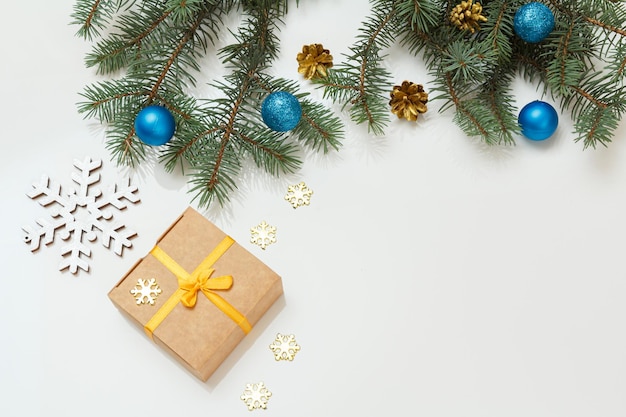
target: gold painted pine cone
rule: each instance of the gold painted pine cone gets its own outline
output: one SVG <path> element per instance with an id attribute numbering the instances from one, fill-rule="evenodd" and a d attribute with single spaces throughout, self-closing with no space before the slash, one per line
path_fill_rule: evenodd
<path id="1" fill-rule="evenodd" d="M 297 60 L 299 65 L 298 72 L 302 74 L 305 79 L 322 78 L 327 76 L 327 69 L 333 67 L 333 58 L 328 49 L 324 49 L 323 44 L 312 44 L 302 46 L 302 52 L 298 53 Z"/>
<path id="2" fill-rule="evenodd" d="M 428 93 L 424 91 L 423 85 L 413 83 L 405 80 L 400 86 L 394 86 L 392 91 L 390 94 L 391 100 L 388 102 L 391 107 L 391 112 L 395 114 L 400 118 L 404 118 L 410 121 L 416 121 L 419 114 L 427 112 Z"/>
<path id="3" fill-rule="evenodd" d="M 460 29 L 463 30 L 467 30 L 473 33 L 478 30 L 480 30 L 480 22 L 486 22 L 487 18 L 482 15 L 482 6 L 479 2 L 473 3 L 473 0 L 467 0 L 460 3 L 453 8 L 450 14 L 450 21 Z"/>

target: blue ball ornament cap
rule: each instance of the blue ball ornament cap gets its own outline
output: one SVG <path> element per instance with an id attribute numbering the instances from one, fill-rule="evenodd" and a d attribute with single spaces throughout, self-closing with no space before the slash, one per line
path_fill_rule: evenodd
<path id="1" fill-rule="evenodd" d="M 158 146 L 163 145 L 169 141 L 173 137 L 176 127 L 175 119 L 169 110 L 163 106 L 155 105 L 149 105 L 142 109 L 137 115 L 134 122 L 135 133 L 143 143 L 153 146 Z"/>
<path id="2" fill-rule="evenodd" d="M 521 110 L 518 117 L 518 122 L 522 130 L 522 134 L 529 139 L 536 141 L 541 141 L 547 139 L 555 132 L 558 125 L 558 115 L 553 106 L 548 103 L 542 101 L 536 100 L 525 105 Z"/>
<path id="3" fill-rule="evenodd" d="M 545 39 L 552 31 L 555 25 L 555 20 L 552 11 L 545 5 L 539 2 L 531 2 L 520 7 L 516 12 L 514 18 L 514 30 L 517 35 L 525 41 L 529 43 L 538 43 Z"/>
<path id="4" fill-rule="evenodd" d="M 293 94 L 284 91 L 280 91 L 269 94 L 262 103 L 261 112 L 262 119 L 269 128 L 275 131 L 284 132 L 291 130 L 296 127 L 300 120 L 302 115 L 302 111 L 301 106 L 298 100 Z"/>

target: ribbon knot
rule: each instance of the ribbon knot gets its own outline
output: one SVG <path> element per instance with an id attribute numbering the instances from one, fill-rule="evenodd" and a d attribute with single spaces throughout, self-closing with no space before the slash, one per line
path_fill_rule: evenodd
<path id="1" fill-rule="evenodd" d="M 197 292 L 202 291 L 208 299 L 213 299 L 214 291 L 227 290 L 231 288 L 233 284 L 233 280 L 232 276 L 228 275 L 212 278 L 211 277 L 215 270 L 212 268 L 199 268 L 190 275 L 188 279 L 184 277 L 178 277 L 179 288 L 185 292 L 181 297 L 181 303 L 186 307 L 193 308 L 197 301 Z"/>
<path id="2" fill-rule="evenodd" d="M 188 272 L 158 246 L 154 247 L 150 253 L 177 277 L 179 287 L 144 326 L 147 335 L 152 338 L 155 330 L 179 302 L 189 308 L 193 308 L 196 304 L 199 290 L 220 310 L 235 322 L 246 334 L 250 332 L 252 327 L 246 317 L 214 291 L 227 290 L 233 286 L 233 277 L 228 275 L 211 278 L 214 271 L 212 266 L 234 243 L 233 239 L 226 236 L 192 273 Z"/>

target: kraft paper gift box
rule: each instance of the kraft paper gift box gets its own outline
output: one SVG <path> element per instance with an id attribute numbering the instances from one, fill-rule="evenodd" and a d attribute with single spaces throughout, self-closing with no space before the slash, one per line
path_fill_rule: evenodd
<path id="1" fill-rule="evenodd" d="M 118 309 L 144 330 L 151 340 L 170 354 L 199 379 L 206 381 L 283 292 L 281 278 L 267 266 L 192 208 L 188 208 L 158 240 L 154 248 L 144 258 L 140 259 L 109 293 L 109 297 Z"/>

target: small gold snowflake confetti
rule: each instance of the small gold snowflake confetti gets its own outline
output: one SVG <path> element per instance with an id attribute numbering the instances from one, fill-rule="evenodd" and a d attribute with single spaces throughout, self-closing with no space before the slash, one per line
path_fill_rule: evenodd
<path id="1" fill-rule="evenodd" d="M 138 279 L 136 286 L 129 291 L 135 297 L 137 305 L 146 304 L 154 305 L 155 301 L 158 296 L 162 291 L 154 278 L 148 280 Z"/>
<path id="2" fill-rule="evenodd" d="M 246 388 L 240 398 L 246 405 L 250 411 L 261 408 L 266 410 L 268 401 L 272 394 L 262 382 L 254 384 L 246 384 Z"/>
<path id="3" fill-rule="evenodd" d="M 310 200 L 313 192 L 303 181 L 298 184 L 289 186 L 287 193 L 284 198 L 291 204 L 294 209 L 301 206 L 310 204 Z"/>
<path id="4" fill-rule="evenodd" d="M 261 247 L 263 250 L 269 245 L 276 242 L 276 227 L 270 226 L 267 222 L 263 221 L 260 224 L 252 228 L 251 229 L 251 242 Z"/>
<path id="5" fill-rule="evenodd" d="M 294 335 L 283 335 L 278 333 L 275 339 L 269 347 L 274 354 L 276 361 L 285 360 L 292 361 L 297 353 L 301 348 L 297 343 Z"/>

